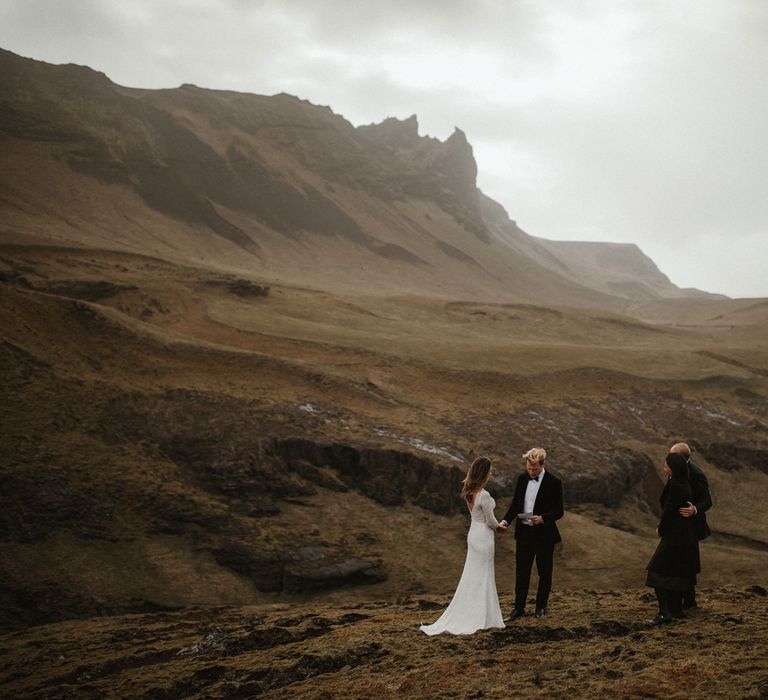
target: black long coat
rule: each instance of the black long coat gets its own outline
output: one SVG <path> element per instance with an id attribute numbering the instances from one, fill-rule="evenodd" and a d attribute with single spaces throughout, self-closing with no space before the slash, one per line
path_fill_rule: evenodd
<path id="1" fill-rule="evenodd" d="M 706 511 L 712 507 L 713 503 L 710 491 L 707 477 L 698 465 L 689 460 L 689 475 L 692 491 L 692 501 L 697 509 L 697 514 L 693 517 L 694 525 L 694 531 L 698 539 L 702 540 L 708 537 L 711 533 L 710 529 L 707 522 Z"/>
<path id="2" fill-rule="evenodd" d="M 658 528 L 660 540 L 656 549 L 647 566 L 648 574 L 646 585 L 673 590 L 688 590 L 695 582 L 695 577 L 700 571 L 698 540 L 693 519 L 684 517 L 677 511 L 693 499 L 691 486 L 687 479 L 672 477 L 667 482 L 660 498 L 662 511 Z"/>

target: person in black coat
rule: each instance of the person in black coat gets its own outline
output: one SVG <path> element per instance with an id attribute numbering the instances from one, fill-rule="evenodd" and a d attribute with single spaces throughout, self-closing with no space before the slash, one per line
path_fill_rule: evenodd
<path id="1" fill-rule="evenodd" d="M 691 450 L 686 443 L 677 443 L 670 448 L 670 453 L 678 453 L 688 458 L 689 477 L 692 491 L 692 501 L 679 510 L 682 516 L 692 518 L 694 531 L 698 541 L 706 539 L 711 533 L 707 520 L 706 512 L 712 507 L 713 503 L 707 478 L 702 469 L 690 460 Z M 695 585 L 688 590 L 683 592 L 682 599 L 682 607 L 689 610 L 698 607 L 696 599 Z"/>
<path id="2" fill-rule="evenodd" d="M 500 523 L 499 530 L 504 532 L 513 521 L 516 543 L 516 580 L 514 609 L 506 620 L 511 622 L 524 614 L 533 563 L 535 559 L 539 578 L 535 608 L 536 618 L 545 615 L 552 582 L 554 546 L 562 540 L 556 522 L 564 514 L 562 482 L 545 469 L 546 451 L 540 448 L 533 448 L 523 455 L 527 470 L 518 477 L 511 506 Z M 522 514 L 533 514 L 525 519 L 518 518 Z"/>
<path id="3" fill-rule="evenodd" d="M 685 517 L 678 511 L 692 501 L 693 494 L 689 478 L 688 458 L 678 453 L 671 453 L 666 456 L 664 470 L 669 478 L 660 498 L 662 512 L 656 533 L 660 540 L 647 568 L 646 585 L 653 587 L 656 593 L 659 609 L 657 616 L 650 623 L 656 625 L 671 622 L 674 617 L 682 617 L 681 602 L 682 593 L 695 585 L 696 577 L 700 570 L 697 539 L 692 518 Z"/>

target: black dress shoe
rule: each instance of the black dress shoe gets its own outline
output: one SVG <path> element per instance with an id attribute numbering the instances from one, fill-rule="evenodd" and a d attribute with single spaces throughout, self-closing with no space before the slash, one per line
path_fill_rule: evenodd
<path id="1" fill-rule="evenodd" d="M 682 606 L 684 610 L 694 610 L 698 608 L 698 605 L 696 601 L 686 601 L 685 603 L 684 601 Z"/>
<path id="2" fill-rule="evenodd" d="M 537 618 L 541 618 L 545 616 L 547 611 L 546 607 L 541 607 L 543 608 L 537 608 L 535 612 L 535 617 Z"/>
<path id="3" fill-rule="evenodd" d="M 512 622 L 517 619 L 525 615 L 525 612 L 522 610 L 514 609 L 507 618 L 504 619 L 505 622 Z"/>
<path id="4" fill-rule="evenodd" d="M 648 626 L 659 626 L 671 623 L 673 619 L 671 615 L 667 614 L 663 615 L 659 614 L 652 619 L 650 619 L 645 621 Z"/>

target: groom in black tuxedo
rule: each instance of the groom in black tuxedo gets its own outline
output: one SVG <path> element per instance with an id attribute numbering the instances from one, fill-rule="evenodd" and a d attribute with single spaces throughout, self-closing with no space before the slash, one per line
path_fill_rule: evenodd
<path id="1" fill-rule="evenodd" d="M 540 448 L 532 448 L 523 455 L 527 471 L 518 477 L 512 504 L 498 527 L 504 532 L 514 520 L 515 526 L 516 552 L 516 584 L 514 609 L 506 621 L 510 622 L 524 615 L 532 567 L 535 559 L 539 580 L 536 598 L 535 615 L 539 617 L 545 616 L 552 580 L 554 547 L 561 539 L 556 523 L 564 514 L 562 482 L 545 470 L 546 451 Z M 518 514 L 532 514 L 530 518 L 520 519 Z"/>

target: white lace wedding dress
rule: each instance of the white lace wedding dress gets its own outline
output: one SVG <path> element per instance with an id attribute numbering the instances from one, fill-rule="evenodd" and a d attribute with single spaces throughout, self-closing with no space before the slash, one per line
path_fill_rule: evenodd
<path id="1" fill-rule="evenodd" d="M 470 634 L 481 629 L 496 627 L 505 628 L 496 590 L 494 561 L 495 545 L 494 534 L 498 524 L 494 515 L 495 501 L 486 490 L 482 489 L 477 494 L 471 510 L 471 523 L 467 538 L 468 549 L 464 568 L 454 596 L 449 605 L 437 621 L 430 625 L 421 625 L 419 629 L 428 635 L 434 635 L 442 633 L 459 634 Z"/>

